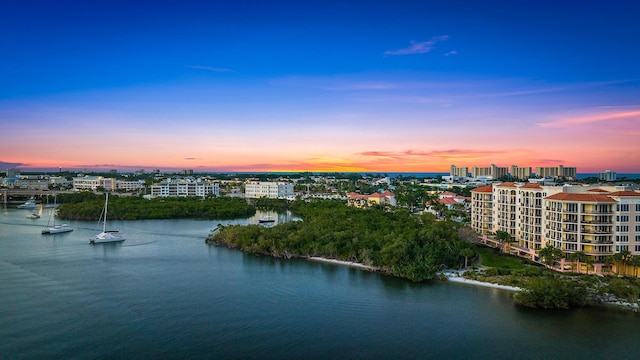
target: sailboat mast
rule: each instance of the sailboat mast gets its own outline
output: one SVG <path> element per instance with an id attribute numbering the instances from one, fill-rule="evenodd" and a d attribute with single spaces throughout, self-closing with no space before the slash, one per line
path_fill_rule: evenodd
<path id="1" fill-rule="evenodd" d="M 55 228 L 55 214 L 57 202 L 57 193 L 54 193 L 54 206 L 52 211 L 53 225 Z M 47 199 L 48 201 L 48 198 Z"/>
<path id="2" fill-rule="evenodd" d="M 106 196 L 104 212 L 103 230 L 103 232 L 106 232 L 107 213 L 108 207 L 108 193 L 107 191 Z"/>

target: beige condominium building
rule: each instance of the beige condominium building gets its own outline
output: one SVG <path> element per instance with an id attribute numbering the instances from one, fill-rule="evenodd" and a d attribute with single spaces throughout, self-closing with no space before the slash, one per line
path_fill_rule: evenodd
<path id="1" fill-rule="evenodd" d="M 500 230 L 509 233 L 523 253 L 533 254 L 544 246 L 551 245 L 562 250 L 566 257 L 573 252 L 581 251 L 594 262 L 594 270 L 601 271 L 605 257 L 627 249 L 632 255 L 640 255 L 640 192 L 630 191 L 622 191 L 611 186 L 599 188 L 580 186 L 565 187 L 561 186 L 542 186 L 538 184 L 505 182 L 500 184 L 484 186 L 472 190 L 471 227 L 481 235 L 490 235 Z"/>

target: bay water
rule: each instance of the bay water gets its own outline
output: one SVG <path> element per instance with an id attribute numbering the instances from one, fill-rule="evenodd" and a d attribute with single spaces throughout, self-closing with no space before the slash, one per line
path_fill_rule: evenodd
<path id="1" fill-rule="evenodd" d="M 301 260 L 284 260 L 248 255 L 238 251 L 206 245 L 204 239 L 218 224 L 255 223 L 264 215 L 276 215 L 277 221 L 287 221 L 289 214 L 257 213 L 254 217 L 230 221 L 174 220 L 114 221 L 108 227 L 118 228 L 127 239 L 124 243 L 91 245 L 88 238 L 101 230 L 96 223 L 71 221 L 74 232 L 52 235 L 40 235 L 52 209 L 42 209 L 42 218 L 34 220 L 25 218 L 31 211 L 0 208 L 0 359 L 417 359 L 550 359 L 630 359 L 639 357 L 640 316 L 632 311 L 601 307 L 561 311 L 526 310 L 513 304 L 511 292 L 469 285 L 441 282 L 417 284 L 354 268 Z"/>

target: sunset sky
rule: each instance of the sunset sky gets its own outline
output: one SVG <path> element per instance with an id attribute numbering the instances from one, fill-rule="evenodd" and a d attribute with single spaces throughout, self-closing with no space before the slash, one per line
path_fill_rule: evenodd
<path id="1" fill-rule="evenodd" d="M 581 174 L 609 169 L 621 173 L 640 173 L 640 1 L 305 1 L 6 1 L 0 7 L 0 171 L 15 167 L 23 169 L 153 170 L 236 171 L 323 171 L 412 172 L 448 171 L 451 166 L 575 166 Z"/>

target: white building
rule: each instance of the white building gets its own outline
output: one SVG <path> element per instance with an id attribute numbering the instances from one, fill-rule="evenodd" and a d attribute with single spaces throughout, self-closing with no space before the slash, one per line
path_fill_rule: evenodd
<path id="1" fill-rule="evenodd" d="M 599 180 L 607 181 L 612 182 L 610 181 L 615 181 L 617 178 L 617 173 L 609 170 L 605 170 L 604 172 L 600 172 L 599 175 Z"/>
<path id="2" fill-rule="evenodd" d="M 175 180 L 170 179 L 151 186 L 151 197 L 185 197 L 194 196 L 203 198 L 210 195 L 219 196 L 219 184 L 211 182 L 198 180 Z"/>
<path id="3" fill-rule="evenodd" d="M 283 199 L 292 198 L 294 195 L 294 187 L 293 183 L 285 182 L 284 181 L 274 182 L 246 181 L 245 186 L 245 198 L 274 198 Z"/>
<path id="4" fill-rule="evenodd" d="M 119 190 L 123 190 L 127 192 L 132 192 L 137 191 L 143 188 L 144 188 L 144 181 L 142 180 L 130 181 L 117 180 L 116 183 L 116 188 Z"/>
<path id="5" fill-rule="evenodd" d="M 90 176 L 86 176 L 73 178 L 73 191 L 80 191 L 87 190 L 96 191 L 98 187 L 101 187 L 108 191 L 112 191 L 115 190 L 115 178 L 105 178 L 101 176 Z"/>

